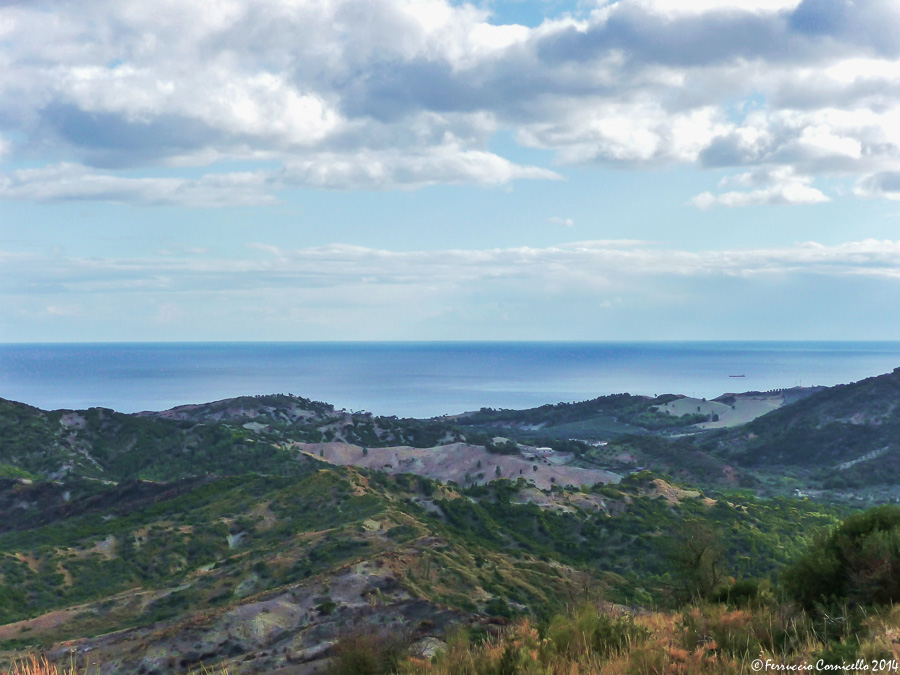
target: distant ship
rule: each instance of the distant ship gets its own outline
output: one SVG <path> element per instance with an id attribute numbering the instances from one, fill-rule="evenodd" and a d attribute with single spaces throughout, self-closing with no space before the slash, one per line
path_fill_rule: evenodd
<path id="1" fill-rule="evenodd" d="M 740 374 L 738 375 L 729 375 L 729 377 L 734 378 L 744 378 L 745 376 L 744 374 Z"/>

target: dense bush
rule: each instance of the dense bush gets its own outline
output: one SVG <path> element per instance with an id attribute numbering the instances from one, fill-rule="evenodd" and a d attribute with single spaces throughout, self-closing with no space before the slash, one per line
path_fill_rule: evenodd
<path id="1" fill-rule="evenodd" d="M 646 640 L 649 635 L 649 630 L 635 623 L 633 616 L 626 614 L 615 616 L 597 611 L 595 607 L 584 605 L 571 616 L 558 615 L 552 619 L 546 632 L 548 641 L 556 653 L 575 659 L 586 654 L 593 654 L 606 658 L 628 650 Z"/>
<path id="2" fill-rule="evenodd" d="M 900 507 L 887 505 L 850 516 L 830 534 L 819 538 L 797 562 L 785 570 L 783 579 L 786 592 L 806 607 L 812 607 L 818 604 L 888 604 L 900 601 Z"/>
<path id="3" fill-rule="evenodd" d="M 409 638 L 405 634 L 372 627 L 358 627 L 341 635 L 334 646 L 334 656 L 331 660 L 327 670 L 327 675 L 384 675 L 397 672 L 398 666 L 407 656 L 409 645 Z"/>

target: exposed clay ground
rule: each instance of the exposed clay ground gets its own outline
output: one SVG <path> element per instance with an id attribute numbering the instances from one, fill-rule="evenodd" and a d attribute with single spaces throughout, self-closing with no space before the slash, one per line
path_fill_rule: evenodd
<path id="1" fill-rule="evenodd" d="M 557 453 L 550 459 L 525 459 L 520 456 L 491 454 L 481 446 L 457 443 L 430 448 L 414 448 L 406 446 L 364 449 L 359 446 L 345 443 L 334 442 L 330 443 L 297 443 L 294 447 L 335 464 L 358 466 L 391 473 L 409 473 L 443 481 L 454 481 L 461 485 L 482 484 L 498 478 L 516 479 L 522 477 L 541 489 L 548 489 L 553 485 L 571 485 L 576 486 L 619 482 L 621 476 L 608 471 L 580 468 L 559 463 L 571 457 Z"/>

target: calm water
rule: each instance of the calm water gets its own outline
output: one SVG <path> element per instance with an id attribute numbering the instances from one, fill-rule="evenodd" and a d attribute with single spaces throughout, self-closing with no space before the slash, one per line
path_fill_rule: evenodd
<path id="1" fill-rule="evenodd" d="M 900 365 L 900 342 L 811 343 L 807 342 L 566 343 L 491 343 L 189 343 L 0 345 L 0 397 L 24 402 L 47 409 L 101 406 L 127 412 L 154 410 L 248 394 L 291 393 L 331 403 L 340 408 L 366 410 L 379 414 L 423 417 L 461 412 L 486 406 L 517 408 L 624 392 L 644 394 L 680 393 L 710 398 L 724 393 L 806 385 L 844 383 L 887 372 Z"/>

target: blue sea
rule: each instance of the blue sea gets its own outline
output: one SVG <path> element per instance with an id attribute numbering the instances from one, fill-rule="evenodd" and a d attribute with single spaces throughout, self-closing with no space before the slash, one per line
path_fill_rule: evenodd
<path id="1" fill-rule="evenodd" d="M 674 393 L 710 398 L 729 392 L 845 383 L 888 372 L 900 365 L 900 342 L 634 342 L 622 343 L 429 342 L 423 343 L 246 343 L 0 344 L 0 397 L 20 401 L 46 409 L 104 407 L 126 412 L 166 409 L 180 404 L 205 402 L 242 395 L 288 393 L 331 403 L 337 407 L 386 415 L 425 417 L 458 413 L 483 407 L 524 408 L 550 403 L 578 401 L 613 393 L 657 394 Z"/>

